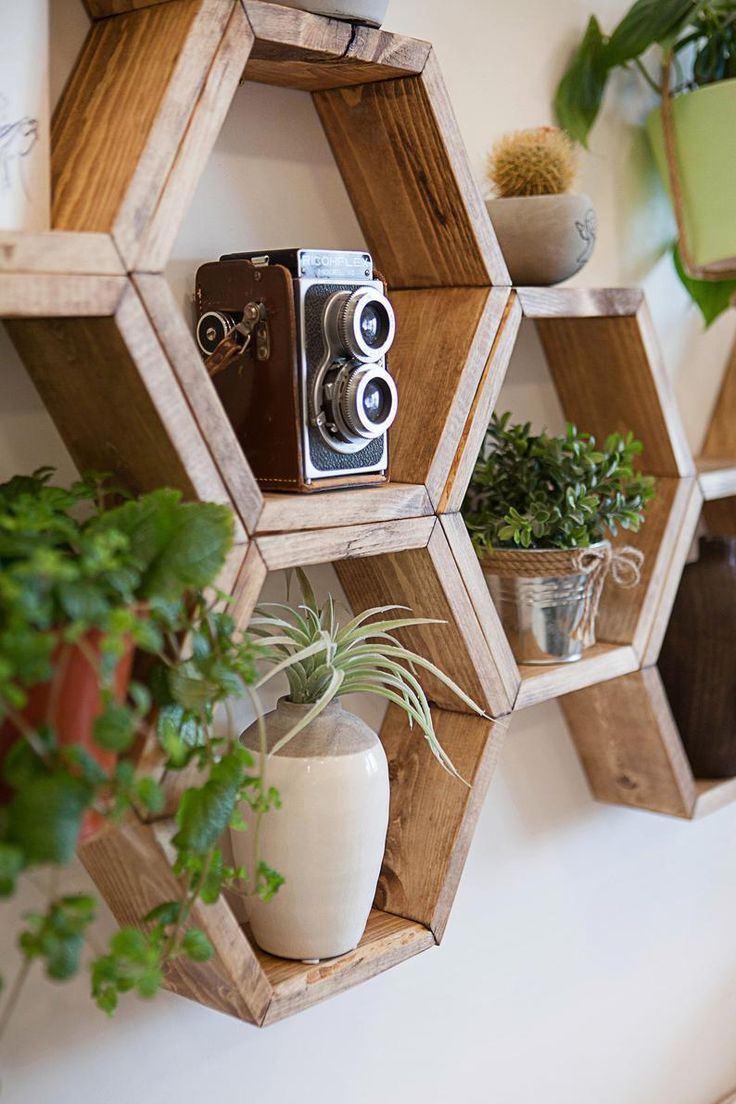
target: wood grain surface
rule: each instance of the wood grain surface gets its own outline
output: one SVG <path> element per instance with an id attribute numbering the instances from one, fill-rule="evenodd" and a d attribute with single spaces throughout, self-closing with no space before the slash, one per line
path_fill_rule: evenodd
<path id="1" fill-rule="evenodd" d="M 412 519 L 405 519 L 375 524 L 371 523 L 328 529 L 304 531 L 274 535 L 256 536 L 255 542 L 269 571 L 296 566 L 304 566 L 336 560 L 350 560 L 376 556 L 406 549 L 425 548 L 436 524 L 434 516 Z"/>
<path id="2" fill-rule="evenodd" d="M 187 497 L 229 504 L 231 500 L 133 287 L 128 285 L 114 317 L 29 319 L 6 322 L 7 330 L 79 470 L 113 471 L 133 492 L 164 486 L 178 487 Z M 236 525 L 237 539 L 244 538 L 242 527 Z"/>
<path id="3" fill-rule="evenodd" d="M 397 320 L 396 340 L 389 357 L 389 366 L 399 390 L 398 415 L 390 434 L 392 478 L 408 483 L 424 483 L 433 502 L 438 503 L 462 440 L 479 385 L 487 366 L 509 294 L 508 289 L 464 288 L 433 288 L 393 292 L 392 298 Z"/>
<path id="4" fill-rule="evenodd" d="M 264 1019 L 264 1026 L 276 1022 L 357 985 L 435 945 L 433 934 L 424 926 L 374 909 L 370 915 L 364 936 L 356 950 L 342 956 L 315 964 L 309 964 L 276 958 L 256 949 L 260 965 L 273 991 L 273 998 Z"/>
<path id="5" fill-rule="evenodd" d="M 656 475 L 676 477 L 694 474 L 694 467 L 675 399 L 659 354 L 646 307 L 642 304 L 634 315 L 602 317 L 559 316 L 538 318 L 536 323 L 565 416 L 603 442 L 610 432 L 632 432 L 645 443 L 641 461 L 643 469 Z"/>
<path id="6" fill-rule="evenodd" d="M 489 714 L 495 716 L 507 713 L 510 707 L 503 679 L 482 629 L 441 525 L 436 522 L 427 547 L 401 550 L 363 559 L 342 560 L 333 564 L 354 613 L 389 603 L 403 605 L 412 610 L 414 616 L 440 619 L 443 623 L 401 630 L 398 634 L 408 646 L 437 665 Z M 417 674 L 430 700 L 445 709 L 467 713 L 470 709 L 431 674 L 418 669 Z"/>
<path id="7" fill-rule="evenodd" d="M 52 125 L 52 223 L 55 229 L 110 232 L 129 271 L 136 265 L 139 246 L 154 215 L 161 192 L 173 165 L 233 9 L 233 0 L 179 0 L 93 22 L 79 59 L 56 110 Z"/>
<path id="8" fill-rule="evenodd" d="M 57 273 L 67 275 L 124 275 L 124 267 L 111 236 L 103 233 L 90 233 L 53 230 L 45 232 L 13 231 L 1 230 L 0 235 L 0 273 Z"/>
<path id="9" fill-rule="evenodd" d="M 206 934 L 214 948 L 214 956 L 205 963 L 196 963 L 183 956 L 173 962 L 165 977 L 166 987 L 206 1006 L 252 1023 L 261 1023 L 272 997 L 272 990 L 249 943 L 225 901 L 221 900 L 213 905 L 194 904 L 191 922 Z M 79 857 L 120 924 L 140 927 L 142 917 L 158 904 L 178 897 L 180 890 L 171 870 L 164 848 L 173 830 L 171 822 L 145 826 L 130 814 L 121 827 L 107 825 L 94 839 L 80 848 Z"/>
<path id="10" fill-rule="evenodd" d="M 431 710 L 438 739 L 467 785 L 450 776 L 436 761 L 417 727 L 411 728 L 403 711 L 390 704 L 380 733 L 389 761 L 391 797 L 386 849 L 376 896 L 376 907 L 430 927 L 438 943 L 444 933 L 477 820 L 500 753 L 509 720 L 493 722 L 436 709 Z"/>
<path id="11" fill-rule="evenodd" d="M 444 286 L 483 286 L 510 283 L 485 207 L 478 191 L 434 55 L 430 54 L 421 76 L 314 93 L 314 101 L 357 216 L 376 264 L 393 289 Z"/>
<path id="12" fill-rule="evenodd" d="M 569 694 L 561 699 L 562 708 L 594 796 L 597 800 L 631 806 L 688 818 L 693 815 L 696 798 L 695 782 L 678 734 L 657 669 L 650 667 L 613 680 Z"/>
<path id="13" fill-rule="evenodd" d="M 243 0 L 255 41 L 245 71 L 245 79 L 313 91 L 396 78 L 423 72 L 431 48 L 429 43 L 380 30 L 316 16 L 300 10 L 254 0 Z"/>
<path id="14" fill-rule="evenodd" d="M 377 522 L 433 515 L 434 510 L 426 488 L 420 484 L 410 484 L 391 481 L 384 485 L 311 495 L 280 493 L 263 493 L 263 509 L 256 526 L 257 535 L 263 534 L 347 526 L 365 523 L 366 516 Z"/>
<path id="15" fill-rule="evenodd" d="M 0 271 L 0 318 L 25 318 L 84 317 L 114 315 L 128 287 L 128 280 L 122 276 L 95 276 L 29 273 L 10 274 Z"/>

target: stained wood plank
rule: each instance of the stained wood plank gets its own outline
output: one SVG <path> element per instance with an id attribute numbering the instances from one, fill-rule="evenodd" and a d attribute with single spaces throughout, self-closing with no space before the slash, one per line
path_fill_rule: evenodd
<path id="1" fill-rule="evenodd" d="M 736 779 L 727 779 L 707 780 L 697 779 L 695 784 L 697 793 L 694 816 L 698 818 L 708 815 L 734 803 L 736 799 Z M 728 1100 L 734 1099 L 729 1096 Z"/>
<path id="2" fill-rule="evenodd" d="M 470 599 L 442 527 L 437 524 L 426 547 L 391 551 L 364 559 L 344 559 L 333 564 L 349 601 L 356 614 L 369 608 L 391 603 L 407 606 L 415 616 L 440 619 L 443 623 L 401 630 L 398 634 L 412 649 L 429 659 L 446 673 L 490 715 L 497 716 L 507 713 L 510 707 L 503 680 Z M 468 707 L 427 671 L 418 670 L 417 674 L 430 700 L 445 709 L 467 713 Z"/>
<path id="3" fill-rule="evenodd" d="M 511 282 L 475 181 L 434 54 L 430 54 L 421 76 L 314 93 L 314 101 L 362 229 L 378 267 L 394 289 L 445 286 L 484 286 Z"/>
<path id="4" fill-rule="evenodd" d="M 321 530 L 313 530 L 282 534 L 256 536 L 255 542 L 268 570 L 276 570 L 299 565 L 303 566 L 335 560 L 349 560 L 386 554 L 408 548 L 425 548 L 435 526 L 434 516 L 380 523 L 357 525 Z"/>
<path id="5" fill-rule="evenodd" d="M 520 687 L 520 672 L 491 597 L 479 562 L 462 517 L 459 513 L 440 515 L 439 520 L 453 557 L 485 639 L 492 653 L 508 706 L 508 710 L 513 709 Z"/>
<path id="6" fill-rule="evenodd" d="M 736 459 L 719 459 L 700 456 L 697 462 L 697 469 L 701 489 L 704 499 L 708 502 L 736 495 Z"/>
<path id="7" fill-rule="evenodd" d="M 209 64 L 201 90 L 190 108 L 191 114 L 156 205 L 136 253 L 135 268 L 141 271 L 158 272 L 165 268 L 181 224 L 194 196 L 195 191 L 238 87 L 252 46 L 253 35 L 241 3 L 236 3 L 233 7 L 222 38 Z M 193 59 L 191 69 L 195 79 L 199 72 Z M 204 62 L 210 57 L 208 42 Z M 203 65 L 200 58 L 196 65 Z"/>
<path id="8" fill-rule="evenodd" d="M 647 309 L 644 303 L 634 315 L 602 317 L 540 317 L 536 323 L 565 416 L 603 441 L 610 432 L 632 430 L 644 443 L 641 466 L 655 475 L 682 476 L 694 474 L 694 466 L 677 407 L 658 348 Z"/>
<path id="9" fill-rule="evenodd" d="M 657 494 L 648 505 L 645 522 L 638 533 L 621 531 L 613 543 L 618 546 L 631 546 L 644 552 L 640 585 L 629 589 L 617 588 L 610 579 L 603 592 L 598 617 L 598 636 L 600 640 L 620 644 L 632 644 L 640 656 L 646 653 L 651 639 L 654 650 L 668 616 L 668 605 L 674 598 L 674 590 L 684 564 L 688 546 L 686 537 L 692 530 L 692 500 L 697 491 L 695 479 L 662 478 L 657 479 Z"/>
<path id="10" fill-rule="evenodd" d="M 74 316 L 81 317 L 114 315 L 128 287 L 128 280 L 123 276 L 91 276 L 31 273 L 9 274 L 0 271 L 0 317 L 7 319 L 14 318 L 48 318 Z"/>
<path id="11" fill-rule="evenodd" d="M 642 289 L 622 288 L 586 288 L 552 287 L 538 288 L 520 287 L 517 292 L 524 316 L 533 319 L 552 318 L 619 317 L 635 316 L 646 300 Z"/>
<path id="12" fill-rule="evenodd" d="M 183 956 L 172 963 L 165 977 L 166 987 L 206 1006 L 252 1023 L 261 1023 L 271 999 L 272 989 L 259 964 L 256 956 L 226 902 L 222 900 L 213 905 L 195 904 L 191 922 L 205 932 L 214 948 L 214 956 L 206 963 L 196 963 Z M 141 927 L 141 918 L 155 906 L 180 894 L 163 847 L 172 832 L 171 824 L 143 825 L 130 815 L 121 827 L 107 826 L 92 840 L 80 848 L 79 857 L 120 924 Z"/>
<path id="13" fill-rule="evenodd" d="M 415 727 L 411 730 L 404 712 L 390 704 L 380 735 L 388 756 L 391 785 L 391 798 L 386 848 L 375 901 L 377 908 L 429 926 L 439 944 L 442 939 L 482 805 L 500 754 L 508 723 L 507 718 L 496 722 L 435 709 L 432 713 L 438 739 L 468 786 L 448 775 L 435 761 L 427 743 Z"/>
<path id="14" fill-rule="evenodd" d="M 244 629 L 250 620 L 254 608 L 258 600 L 267 576 L 267 568 L 255 543 L 251 542 L 248 547 L 241 570 L 235 582 L 232 593 L 233 600 L 230 606 L 230 612 L 238 628 Z"/>
<path id="15" fill-rule="evenodd" d="M 684 567 L 694 540 L 703 507 L 703 501 L 698 481 L 682 481 L 677 490 L 677 500 L 674 504 L 659 552 L 658 563 L 650 582 L 650 588 L 656 599 L 656 608 L 650 623 L 646 644 L 640 648 L 641 665 L 646 667 L 656 662 L 660 652 Z M 641 640 L 644 634 L 638 633 L 637 640 Z M 644 610 L 644 620 L 648 619 Z"/>
<path id="16" fill-rule="evenodd" d="M 452 513 L 461 509 L 463 500 L 482 446 L 485 433 L 505 378 L 521 322 L 521 309 L 516 294 L 512 293 L 506 300 L 489 355 L 484 366 L 451 466 L 449 475 L 437 509 L 443 513 Z M 491 295 L 499 295 L 499 289 L 493 289 Z"/>
<path id="17" fill-rule="evenodd" d="M 244 6 L 256 41 L 245 71 L 245 79 L 313 91 L 396 78 L 422 72 L 431 48 L 429 43 L 379 30 L 321 17 L 295 9 L 254 0 L 244 0 Z"/>
<path id="18" fill-rule="evenodd" d="M 584 653 L 580 660 L 572 663 L 549 666 L 521 665 L 519 669 L 521 676 L 521 685 L 515 705 L 517 711 L 637 670 L 639 666 L 639 659 L 633 647 L 599 642 Z"/>
<path id="19" fill-rule="evenodd" d="M 732 462 L 736 455 L 736 345 L 734 345 L 728 362 L 714 410 L 713 415 L 702 449 L 702 456 L 704 460 L 730 458 Z"/>
<path id="20" fill-rule="evenodd" d="M 315 495 L 265 493 L 263 497 L 264 505 L 256 527 L 256 533 L 294 532 L 305 529 L 318 529 L 364 523 L 367 516 L 378 522 L 433 515 L 433 508 L 425 487 L 420 484 L 397 483 L 393 481 L 380 486 L 352 489 Z"/>
<path id="21" fill-rule="evenodd" d="M 635 807 L 687 818 L 692 817 L 697 794 L 695 782 L 670 710 L 657 668 L 651 667 L 568 695 L 559 699 L 594 797 L 598 800 Z"/>
<path id="22" fill-rule="evenodd" d="M 201 357 L 165 276 L 138 274 L 134 279 L 141 301 L 166 356 L 181 387 L 182 393 L 198 425 L 222 480 L 245 527 L 254 532 L 263 507 L 263 497 L 246 460 L 231 424 L 205 368 Z"/>
<path id="23" fill-rule="evenodd" d="M 370 915 L 364 936 L 356 950 L 340 957 L 310 965 L 273 957 L 260 950 L 256 951 L 260 965 L 273 990 L 273 998 L 263 1021 L 264 1026 L 276 1022 L 357 985 L 435 945 L 433 934 L 423 926 L 373 909 Z"/>
<path id="24" fill-rule="evenodd" d="M 7 231 L 0 231 L 0 273 L 44 273 L 110 275 L 124 275 L 125 269 L 111 236 L 103 233 L 80 233 L 57 230 L 36 233 Z"/>
<path id="25" fill-rule="evenodd" d="M 198 101 L 233 8 L 233 0 L 179 0 L 100 20 L 92 24 L 79 60 L 55 112 L 52 127 L 52 224 L 56 229 L 110 232 L 129 271 L 135 267 L 139 248 Z"/>
<path id="26" fill-rule="evenodd" d="M 509 293 L 506 288 L 432 288 L 428 289 L 394 292 L 392 297 L 397 319 L 397 337 L 390 356 L 390 367 L 396 381 L 400 397 L 398 415 L 390 436 L 392 477 L 405 482 L 426 484 L 431 499 L 437 504 L 444 489 L 457 450 L 463 437 L 472 406 L 502 320 Z"/>
<path id="27" fill-rule="evenodd" d="M 92 19 L 97 19 L 157 5 L 164 3 L 178 2 L 178 0 L 83 0 L 87 12 Z"/>
<path id="28" fill-rule="evenodd" d="M 10 336 L 79 469 L 113 471 L 133 491 L 147 491 L 163 485 L 179 488 L 188 497 L 230 504 L 229 496 L 133 287 L 128 286 L 114 317 L 13 320 L 6 323 Z M 236 526 L 238 541 L 244 537 L 242 527 Z"/>

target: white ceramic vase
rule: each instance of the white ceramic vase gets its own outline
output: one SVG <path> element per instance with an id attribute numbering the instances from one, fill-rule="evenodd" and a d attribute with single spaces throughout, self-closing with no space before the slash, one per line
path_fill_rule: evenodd
<path id="1" fill-rule="evenodd" d="M 333 957 L 352 951 L 361 940 L 372 905 L 384 851 L 388 820 L 389 788 L 387 759 L 378 736 L 358 717 L 344 709 L 339 702 L 332 702 L 307 728 L 266 761 L 266 783 L 279 791 L 282 808 L 270 810 L 260 821 L 259 856 L 286 879 L 269 903 L 250 896 L 245 903 L 253 937 L 262 950 L 281 957 L 310 961 Z M 308 707 L 281 700 L 265 720 L 269 750 L 303 716 Z M 250 830 L 231 834 L 234 859 L 251 871 L 254 818 L 250 808 L 242 806 Z M 257 755 L 259 744 L 258 727 L 254 724 L 244 732 L 240 740 Z"/>
<path id="2" fill-rule="evenodd" d="M 278 0 L 282 5 L 341 20 L 363 24 L 374 27 L 380 27 L 384 19 L 388 5 L 388 0 Z"/>
<path id="3" fill-rule="evenodd" d="M 589 196 L 564 193 L 557 195 L 499 198 L 487 200 L 487 207 L 514 286 L 551 286 L 569 278 L 584 266 L 592 254 L 596 239 L 597 225 L 596 214 Z"/>
<path id="4" fill-rule="evenodd" d="M 4 0 L 0 5 L 0 230 L 44 231 L 50 228 L 49 90 L 48 39 L 48 0 Z"/>

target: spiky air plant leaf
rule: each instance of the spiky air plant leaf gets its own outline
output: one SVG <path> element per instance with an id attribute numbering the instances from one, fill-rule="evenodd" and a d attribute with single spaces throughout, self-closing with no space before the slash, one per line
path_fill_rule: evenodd
<path id="1" fill-rule="evenodd" d="M 355 616 L 342 627 L 338 621 L 332 596 L 320 605 L 304 572 L 296 570 L 304 602 L 298 607 L 277 603 L 263 604 L 257 608 L 250 624 L 250 632 L 262 645 L 266 672 L 256 688 L 279 672 L 284 671 L 289 685 L 289 701 L 311 707 L 297 725 L 272 748 L 273 755 L 309 724 L 333 700 L 347 694 L 366 693 L 379 696 L 403 709 L 411 723 L 420 729 L 437 761 L 456 778 L 460 776 L 436 736 L 429 703 L 416 673 L 417 668 L 427 671 L 452 691 L 466 705 L 482 716 L 484 711 L 448 676 L 429 660 L 405 647 L 394 633 L 408 627 L 445 623 L 437 619 L 395 615 L 407 611 L 406 607 L 391 605 L 372 608 Z"/>

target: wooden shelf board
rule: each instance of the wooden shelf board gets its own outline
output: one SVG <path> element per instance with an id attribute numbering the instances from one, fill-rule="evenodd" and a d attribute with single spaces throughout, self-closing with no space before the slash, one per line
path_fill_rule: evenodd
<path id="1" fill-rule="evenodd" d="M 256 534 L 303 531 L 364 523 L 369 516 L 372 521 L 379 522 L 433 515 L 434 510 L 425 487 L 421 484 L 389 483 L 380 486 L 312 494 L 264 493 L 263 509 L 256 525 Z"/>
<path id="2" fill-rule="evenodd" d="M 696 793 L 696 800 L 692 816 L 697 818 L 707 815 L 736 801 L 736 778 L 710 780 L 696 779 L 695 783 Z"/>
<path id="3" fill-rule="evenodd" d="M 597 642 L 579 661 L 551 666 L 520 665 L 521 683 L 514 710 L 526 708 L 634 671 L 640 666 L 637 655 L 632 646 Z"/>
<path id="4" fill-rule="evenodd" d="M 79 232 L 58 230 L 43 232 L 0 231 L 0 273 L 7 274 L 38 273 L 53 273 L 81 275 L 125 275 L 125 269 L 111 236 L 101 232 Z"/>
<path id="5" fill-rule="evenodd" d="M 697 469 L 701 490 L 705 500 L 709 501 L 732 496 L 736 496 L 736 458 L 724 458 L 720 459 L 700 456 L 697 461 Z"/>
<path id="6" fill-rule="evenodd" d="M 521 287 L 516 289 L 518 297 L 524 316 L 531 319 L 564 317 L 568 318 L 634 316 L 644 302 L 644 294 L 640 289 L 624 288 L 601 288 L 597 289 L 560 287 Z"/>
<path id="7" fill-rule="evenodd" d="M 264 1026 L 282 1019 L 362 982 L 435 945 L 433 933 L 422 925 L 373 908 L 362 940 L 356 950 L 342 956 L 314 964 L 308 964 L 275 957 L 255 948 L 260 965 L 273 989 L 273 997 L 263 1022 Z"/>
<path id="8" fill-rule="evenodd" d="M 432 49 L 429 43 L 365 26 L 354 26 L 342 21 L 328 19 L 283 6 L 263 3 L 259 0 L 243 0 L 246 14 L 254 34 L 254 43 L 243 75 L 249 80 L 312 91 L 318 91 L 421 74 Z"/>
<path id="9" fill-rule="evenodd" d="M 113 317 L 121 303 L 128 284 L 126 276 L 103 276 L 50 273 L 8 273 L 0 270 L 0 318 L 28 319 L 33 318 L 90 318 Z"/>

